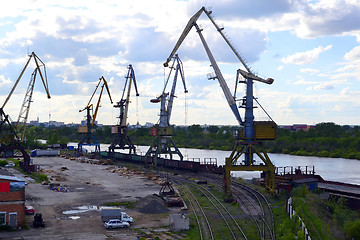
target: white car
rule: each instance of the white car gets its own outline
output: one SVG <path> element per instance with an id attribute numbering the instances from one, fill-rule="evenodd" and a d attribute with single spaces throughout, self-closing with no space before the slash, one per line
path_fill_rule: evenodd
<path id="1" fill-rule="evenodd" d="M 15 164 L 14 163 L 10 163 L 6 165 L 5 166 L 5 167 L 10 168 L 11 167 L 15 167 Z"/>
<path id="2" fill-rule="evenodd" d="M 119 219 L 113 219 L 111 220 L 110 220 L 104 223 L 104 225 L 106 229 L 121 228 L 127 228 L 131 225 L 127 222 L 123 222 Z"/>

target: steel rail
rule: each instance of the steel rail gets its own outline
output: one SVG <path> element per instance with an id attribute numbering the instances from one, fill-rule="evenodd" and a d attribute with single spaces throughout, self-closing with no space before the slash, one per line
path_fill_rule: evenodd
<path id="1" fill-rule="evenodd" d="M 263 235 L 259 220 L 256 218 L 253 212 L 250 208 L 251 206 L 254 210 L 254 211 L 258 212 L 257 207 L 258 205 L 254 203 L 252 199 L 250 199 L 248 195 L 237 188 L 233 187 L 232 190 L 232 191 L 235 196 L 237 201 L 241 202 L 242 206 L 244 206 L 247 210 L 253 221 L 255 223 L 259 233 L 260 238 L 263 239 Z M 247 201 L 247 202 L 243 199 L 245 198 Z"/>
<path id="2" fill-rule="evenodd" d="M 239 187 L 244 190 L 253 195 L 255 198 L 261 210 L 260 216 L 262 220 L 264 226 L 263 227 L 263 235 L 262 235 L 265 239 L 265 226 L 269 233 L 270 233 L 270 237 L 271 239 L 275 239 L 274 222 L 273 212 L 269 203 L 266 199 L 264 195 L 258 191 L 243 184 L 236 182 L 232 182 L 233 187 Z M 264 207 L 262 202 L 257 195 L 261 196 L 262 200 L 264 201 L 266 206 L 269 213 L 265 215 Z M 268 221 L 264 217 L 270 215 L 270 222 L 272 223 L 268 223 Z M 271 227 L 269 226 L 272 225 Z"/>
<path id="3" fill-rule="evenodd" d="M 199 230 L 200 238 L 202 240 L 203 238 L 203 234 L 201 228 L 200 222 L 198 216 L 198 214 L 196 212 L 193 204 L 189 197 L 188 196 L 186 197 L 188 201 L 190 204 L 192 210 L 196 219 Z M 181 186 L 183 186 L 185 188 L 187 187 L 185 186 L 181 183 L 180 182 Z"/>
<path id="4" fill-rule="evenodd" d="M 215 240 L 215 238 L 213 232 L 213 231 L 206 215 L 203 209 L 197 199 L 192 192 L 186 185 L 181 182 L 181 181 L 177 180 L 177 182 L 180 182 L 180 183 L 183 187 L 187 189 L 187 190 L 191 195 L 197 204 L 201 212 L 202 213 L 207 225 L 210 235 L 211 239 Z"/>
<path id="5" fill-rule="evenodd" d="M 234 218 L 233 216 L 227 209 L 219 200 L 216 196 L 207 189 L 203 187 L 202 188 L 202 189 L 208 192 L 217 202 L 225 211 L 230 217 L 233 221 L 237 227 L 238 230 L 240 231 L 244 238 L 245 239 L 247 240 L 247 238 L 241 227 L 239 226 L 237 222 Z M 226 219 L 223 217 L 223 218 L 232 234 L 235 240 L 236 239 L 237 239 L 228 223 Z M 224 216 L 223 215 L 220 211 L 211 200 L 209 197 L 207 197 L 211 202 L 216 209 L 217 209 L 221 216 Z M 191 184 L 194 186 L 198 189 L 206 196 L 206 193 L 199 188 L 201 187 L 194 185 L 196 184 Z"/>

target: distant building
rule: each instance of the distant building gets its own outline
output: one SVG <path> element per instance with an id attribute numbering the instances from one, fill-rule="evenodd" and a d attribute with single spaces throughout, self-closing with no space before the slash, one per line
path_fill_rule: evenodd
<path id="1" fill-rule="evenodd" d="M 294 124 L 292 125 L 278 126 L 281 128 L 287 129 L 294 132 L 298 132 L 298 131 L 302 130 L 306 132 L 311 128 L 312 128 L 316 127 L 314 125 L 298 124 Z"/>
<path id="2" fill-rule="evenodd" d="M 25 182 L 14 176 L 4 169 L 0 169 L 0 225 L 8 225 L 15 228 L 15 227 L 23 225 L 25 220 Z"/>
<path id="3" fill-rule="evenodd" d="M 82 126 L 86 126 L 87 124 L 87 120 L 82 120 L 80 125 Z M 94 125 L 98 125 L 98 122 L 96 121 L 95 120 Z"/>
<path id="4" fill-rule="evenodd" d="M 49 122 L 49 126 L 51 126 L 60 127 L 65 125 L 64 122 L 50 121 Z"/>
<path id="5" fill-rule="evenodd" d="M 154 126 L 154 124 L 149 122 L 146 122 L 144 126 L 144 127 L 149 128 Z"/>

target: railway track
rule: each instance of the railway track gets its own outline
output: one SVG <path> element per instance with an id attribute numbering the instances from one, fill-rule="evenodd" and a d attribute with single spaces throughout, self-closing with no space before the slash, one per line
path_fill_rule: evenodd
<path id="1" fill-rule="evenodd" d="M 246 235 L 238 222 L 239 220 L 234 217 L 232 213 L 228 210 L 229 206 L 225 206 L 222 200 L 221 200 L 213 193 L 205 187 L 186 181 L 181 181 L 177 180 L 177 183 L 182 185 L 192 197 L 194 199 L 203 199 L 200 204 L 200 201 L 196 200 L 196 205 L 189 201 L 191 207 L 194 213 L 196 219 L 199 219 L 197 211 L 194 211 L 196 208 L 202 209 L 201 213 L 204 218 L 203 218 L 206 222 L 206 224 L 198 222 L 199 232 L 201 235 L 201 239 L 249 239 Z M 206 233 L 202 233 L 208 231 L 212 232 L 212 234 L 206 234 L 211 236 L 211 238 L 205 238 Z M 203 210 L 205 208 L 207 213 Z M 207 226 L 204 228 L 205 224 Z"/>
<path id="2" fill-rule="evenodd" d="M 260 239 L 268 239 L 275 240 L 275 234 L 274 219 L 272 210 L 271 206 L 264 195 L 255 189 L 240 183 L 233 181 L 231 183 L 231 189 L 233 194 L 236 199 L 241 205 L 242 208 L 245 213 L 249 214 L 257 227 Z"/>
<path id="3" fill-rule="evenodd" d="M 192 192 L 189 187 L 182 183 L 183 182 L 179 182 L 177 183 L 181 184 L 188 193 L 187 201 L 191 208 L 196 220 L 199 232 L 199 236 L 201 240 L 211 239 L 214 240 L 214 235 L 213 230 L 211 226 L 203 208 L 197 199 L 197 198 Z"/>
<path id="4" fill-rule="evenodd" d="M 275 234 L 274 219 L 271 206 L 264 195 L 260 192 L 246 185 L 232 181 L 231 188 L 233 195 L 239 204 L 235 205 L 238 209 L 233 210 L 234 204 L 229 211 L 229 203 L 225 203 L 218 197 L 222 190 L 222 183 L 221 178 L 207 174 L 196 175 L 192 174 L 171 176 L 171 181 L 179 185 L 183 186 L 186 192 L 189 210 L 193 212 L 196 220 L 199 231 L 200 239 L 259 239 L 264 240 L 271 239 L 275 239 Z M 206 181 L 210 184 L 205 185 L 199 184 L 195 184 L 194 181 L 189 181 L 190 177 Z M 209 189 L 209 186 L 217 189 L 217 193 Z M 234 212 L 237 212 L 237 216 L 234 218 Z M 219 231 L 219 226 L 222 226 L 222 230 Z M 223 235 L 219 234 L 221 231 Z M 247 219 L 251 219 L 249 222 Z"/>
<path id="5" fill-rule="evenodd" d="M 257 229 L 260 239 L 276 239 L 275 230 L 275 226 L 272 208 L 265 196 L 257 190 L 246 185 L 233 181 L 231 183 L 231 187 L 233 194 L 239 203 L 244 213 L 249 215 L 253 221 Z M 223 183 L 220 178 L 215 178 L 210 174 L 202 174 L 201 178 L 205 179 L 210 182 L 222 188 Z"/>

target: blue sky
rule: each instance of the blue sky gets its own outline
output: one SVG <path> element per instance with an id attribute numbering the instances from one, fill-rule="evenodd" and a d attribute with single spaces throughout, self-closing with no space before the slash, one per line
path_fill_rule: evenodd
<path id="1" fill-rule="evenodd" d="M 66 1 L 27 1 L 15 0 L 2 5 L 0 17 L 0 102 L 3 103 L 28 58 L 27 53 L 35 52 L 46 64 L 51 100 L 47 99 L 38 77 L 28 120 L 35 120 L 38 116 L 41 122 L 52 120 L 77 123 L 84 119 L 84 113 L 79 113 L 86 105 L 100 77 L 104 76 L 109 83 L 113 101 L 120 101 L 128 65 L 132 64 L 136 74 L 140 97 L 136 97 L 133 88 L 128 119 L 129 124 L 152 122 L 157 123 L 159 116 L 159 104 L 149 103 L 151 99 L 161 94 L 168 71 L 162 64 L 169 55 L 190 17 L 203 6 L 212 11 L 217 23 L 225 28 L 225 32 L 253 72 L 264 78 L 272 77 L 275 81 L 272 85 L 256 83 L 254 87 L 255 96 L 277 124 L 314 124 L 322 122 L 334 122 L 338 124 L 359 125 L 360 118 L 360 2 L 351 0 L 322 0 L 318 1 L 298 0 L 260 0 L 256 1 L 244 0 L 210 1 L 191 0 L 187 1 L 163 0 L 148 1 L 144 0 L 122 1 L 108 0 Z M 196 31 L 193 28 L 177 52 L 183 63 L 188 92 L 185 96 L 182 84 L 178 82 L 171 123 L 179 125 L 190 124 L 237 124 L 217 81 L 207 80 L 207 74 L 213 71 Z M 202 14 L 198 22 L 228 84 L 230 91 L 234 91 L 236 70 L 243 67 L 234 55 L 206 16 Z M 17 118 L 34 65 L 32 63 L 23 76 L 9 103 L 5 107 L 5 111 L 13 120 Z M 107 95 L 103 95 L 101 106 L 97 120 L 103 124 L 115 124 L 118 113 L 112 106 Z M 258 108 L 254 111 L 256 120 L 267 120 L 266 115 Z M 242 98 L 246 92 L 240 88 L 237 97 Z"/>

